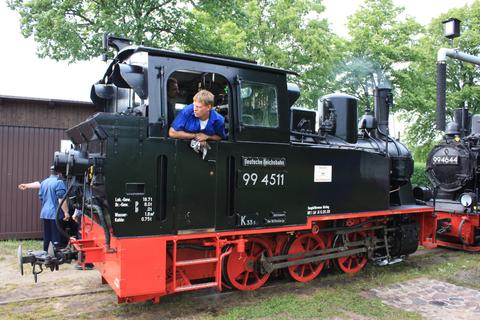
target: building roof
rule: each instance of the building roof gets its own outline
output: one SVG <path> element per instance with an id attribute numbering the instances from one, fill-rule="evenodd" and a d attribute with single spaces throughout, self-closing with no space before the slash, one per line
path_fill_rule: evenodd
<path id="1" fill-rule="evenodd" d="M 83 101 L 68 100 L 60 99 L 56 99 L 40 98 L 21 96 L 0 95 L 0 105 L 4 100 L 9 101 L 13 101 L 32 102 L 53 105 L 64 105 L 69 104 L 67 105 L 89 106 L 94 106 L 93 102 Z"/>

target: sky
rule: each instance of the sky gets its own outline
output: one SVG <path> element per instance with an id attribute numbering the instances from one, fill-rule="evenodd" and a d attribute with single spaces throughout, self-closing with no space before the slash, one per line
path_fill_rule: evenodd
<path id="1" fill-rule="evenodd" d="M 17 96 L 50 99 L 57 99 L 81 101 L 90 101 L 89 96 L 91 85 L 102 77 L 107 65 L 98 58 L 88 61 L 71 64 L 64 62 L 59 62 L 49 59 L 40 59 L 35 55 L 36 45 L 33 39 L 25 39 L 20 33 L 19 15 L 12 11 L 6 6 L 5 1 L 0 1 L 0 27 L 2 38 L 3 48 L 0 52 L 0 59 L 2 63 L 0 81 L 0 95 Z M 421 24 L 428 24 L 431 19 L 452 8 L 471 3 L 475 0 L 394 0 L 395 4 L 405 7 L 406 14 L 413 17 Z M 326 9 L 325 14 L 334 32 L 342 36 L 347 36 L 346 22 L 348 17 L 363 3 L 363 0 L 323 0 Z"/>

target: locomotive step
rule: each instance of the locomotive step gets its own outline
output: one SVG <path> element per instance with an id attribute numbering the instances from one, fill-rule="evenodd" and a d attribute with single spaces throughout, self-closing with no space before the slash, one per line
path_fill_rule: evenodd
<path id="1" fill-rule="evenodd" d="M 177 267 L 192 265 L 202 264 L 211 263 L 217 262 L 219 260 L 215 257 L 211 258 L 197 259 L 189 260 L 177 261 L 176 264 Z"/>
<path id="2" fill-rule="evenodd" d="M 192 290 L 208 288 L 213 287 L 215 287 L 219 284 L 216 282 L 209 282 L 205 283 L 202 283 L 185 286 L 175 288 L 175 292 L 180 292 Z"/>

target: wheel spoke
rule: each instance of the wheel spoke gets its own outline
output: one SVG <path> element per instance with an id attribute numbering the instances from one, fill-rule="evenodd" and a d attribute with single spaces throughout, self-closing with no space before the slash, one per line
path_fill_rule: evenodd
<path id="1" fill-rule="evenodd" d="M 265 250 L 262 250 L 255 255 L 253 255 L 253 257 L 256 261 L 259 257 L 260 259 L 260 257 Z"/>
<path id="2" fill-rule="evenodd" d="M 255 248 L 255 244 L 256 243 L 252 242 L 249 252 L 250 254 L 248 255 L 253 256 L 255 255 L 255 251 L 254 246 Z"/>
<path id="3" fill-rule="evenodd" d="M 308 266 L 311 272 L 314 272 L 315 271 L 312 263 L 309 263 Z"/>
<path id="4" fill-rule="evenodd" d="M 303 277 L 305 273 L 305 269 L 306 265 L 304 263 L 302 266 L 301 264 L 301 269 L 300 276 L 302 276 Z"/>
<path id="5" fill-rule="evenodd" d="M 250 272 L 248 271 L 246 271 L 245 274 L 243 281 L 243 286 L 246 286 L 247 284 Z"/>

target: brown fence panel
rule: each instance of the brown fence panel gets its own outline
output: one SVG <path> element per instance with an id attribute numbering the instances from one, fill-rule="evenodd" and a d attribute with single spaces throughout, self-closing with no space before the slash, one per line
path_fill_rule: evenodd
<path id="1" fill-rule="evenodd" d="M 17 185 L 24 182 L 40 181 L 49 176 L 54 152 L 60 150 L 60 141 L 66 138 L 65 131 L 61 129 L 39 128 L 8 126 L 0 126 L 0 240 L 7 239 L 30 239 L 42 237 L 42 225 L 39 217 L 40 213 L 40 202 L 38 198 L 38 190 L 19 191 Z"/>

